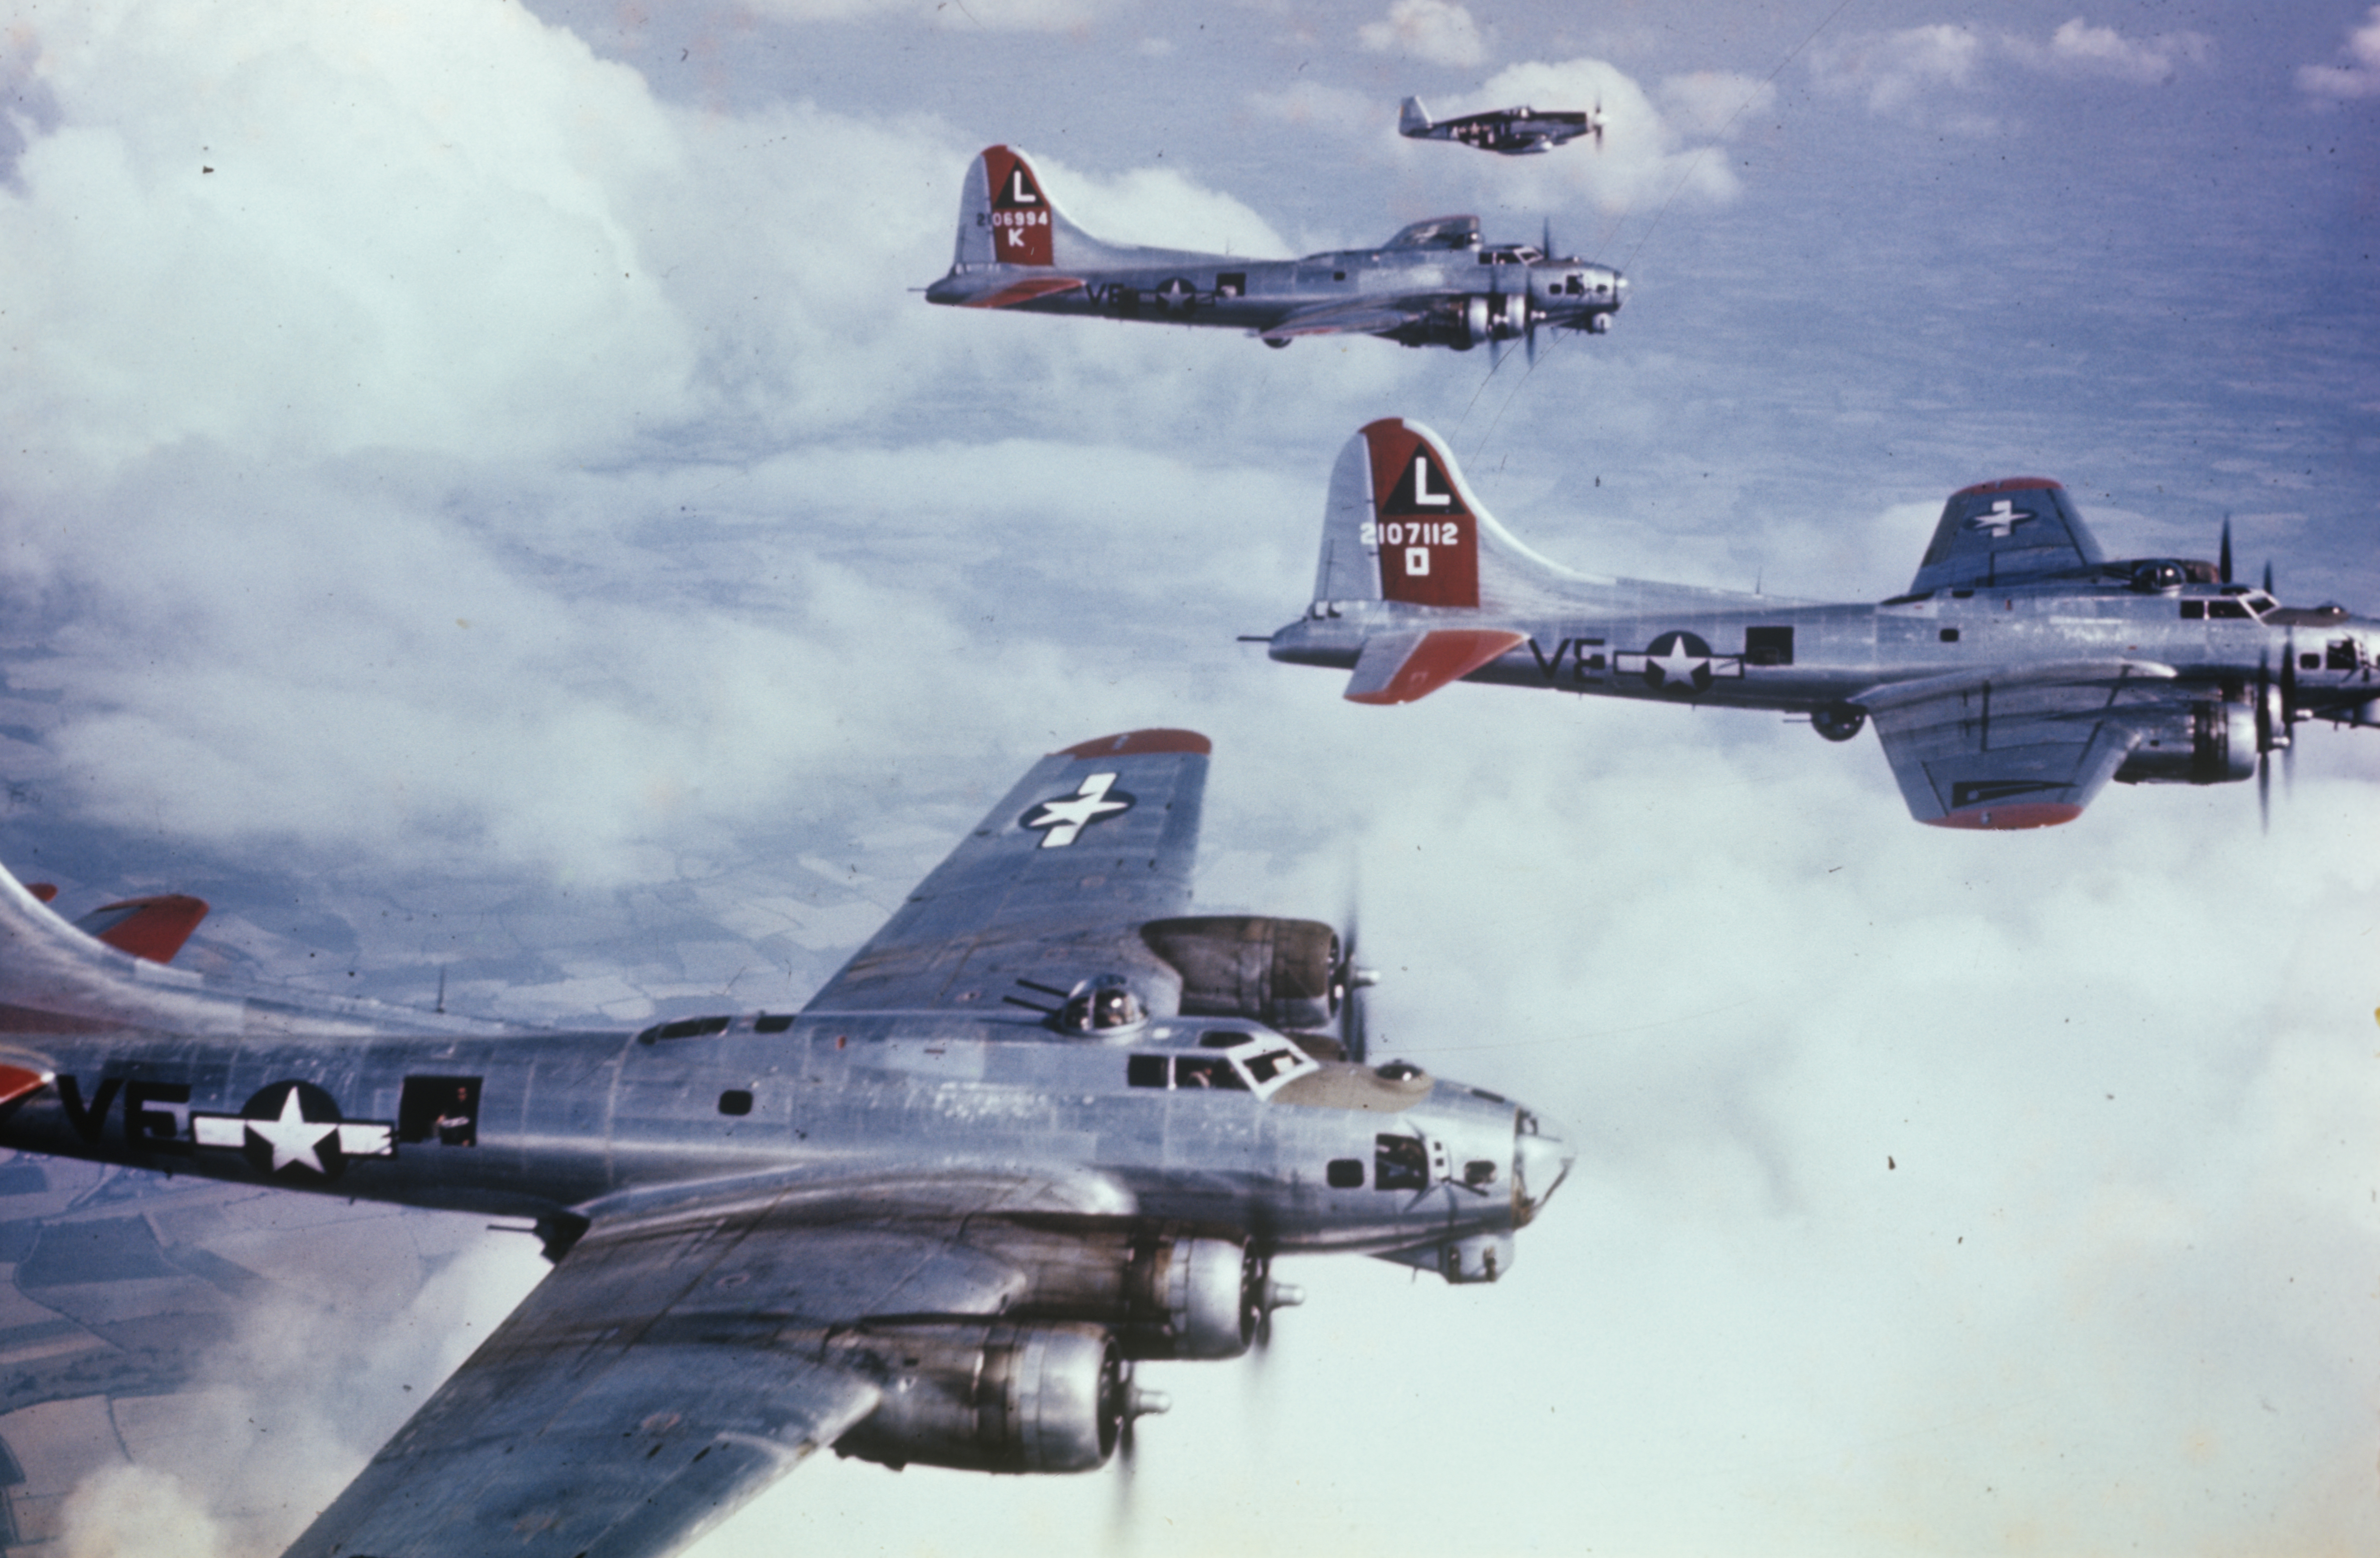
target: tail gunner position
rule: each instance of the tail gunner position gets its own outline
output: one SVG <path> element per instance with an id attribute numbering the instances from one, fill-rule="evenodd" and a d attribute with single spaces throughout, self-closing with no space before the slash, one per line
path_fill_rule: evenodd
<path id="1" fill-rule="evenodd" d="M 971 164 L 965 189 L 952 270 L 925 291 L 929 303 L 1236 328 L 1281 348 L 1301 336 L 1365 333 L 1412 346 L 1471 347 L 1524 340 L 1534 356 L 1538 326 L 1604 333 L 1625 298 L 1626 280 L 1609 267 L 1548 253 L 1552 244 L 1483 246 L 1475 216 L 1450 216 L 1412 224 L 1378 248 L 1318 253 L 1295 261 L 1269 261 L 1106 243 L 1088 235 L 1058 210 L 1021 152 L 994 145 Z"/>
<path id="2" fill-rule="evenodd" d="M 1532 553 L 1493 519 L 1473 495 L 1437 434 L 1393 418 L 1370 423 L 1345 444 L 1331 479 L 1313 601 L 1305 616 L 1269 637 L 1273 660 L 1353 670 L 1344 697 L 1362 703 L 1408 703 L 1458 678 L 1667 703 L 1792 711 L 1833 742 L 1852 739 L 1871 718 L 1912 816 L 1938 826 L 2008 830 L 2075 819 L 2107 783 L 2268 783 L 2268 755 L 2288 752 L 2301 722 L 2380 726 L 2380 624 L 2334 604 L 2288 608 L 2265 588 L 2232 581 L 2228 525 L 2219 563 L 2167 558 L 2108 560 L 2059 483 L 2033 476 L 1984 482 L 1951 494 L 1909 590 L 1877 603 L 1829 603 L 1575 573 Z"/>
<path id="3" fill-rule="evenodd" d="M 1017 1474 L 1094 1468 L 1160 1399 L 1133 1383 L 1135 1359 L 1236 1357 L 1294 1295 L 1269 1273 L 1282 1252 L 1369 1253 L 1463 1283 L 1494 1281 L 1572 1160 L 1548 1120 L 1501 1097 L 1365 1055 L 1352 951 L 1317 921 L 1186 914 L 1209 744 L 1191 732 L 1149 729 L 1083 743 L 1043 758 L 800 1014 L 746 1013 L 666 1021 L 635 1034 L 527 1032 L 353 1002 L 318 1007 L 133 958 L 70 927 L 0 871 L 0 1145 L 239 1182 L 537 1221 L 554 1269 L 288 1550 L 306 1558 L 441 1558 L 497 1549 L 535 1558 L 628 1558 L 675 1552 L 813 1451 Z"/>

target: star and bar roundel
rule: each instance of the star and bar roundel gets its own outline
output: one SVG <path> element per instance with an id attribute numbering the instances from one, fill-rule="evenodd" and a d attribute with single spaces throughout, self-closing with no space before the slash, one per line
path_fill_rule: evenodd
<path id="1" fill-rule="evenodd" d="M 1043 833 L 1038 848 L 1054 848 L 1073 846 L 1084 828 L 1129 810 L 1137 798 L 1130 793 L 1112 788 L 1120 775 L 1114 773 L 1098 773 L 1085 778 L 1075 793 L 1041 801 L 1018 820 L 1020 827 Z"/>
<path id="2" fill-rule="evenodd" d="M 1693 696 L 1708 690 L 1717 677 L 1742 679 L 1743 673 L 1742 657 L 1716 655 L 1702 637 L 1683 630 L 1671 630 L 1656 637 L 1643 653 L 1620 652 L 1613 657 L 1617 673 L 1642 675 L 1648 688 L 1680 696 Z"/>
<path id="3" fill-rule="evenodd" d="M 190 1117 L 192 1139 L 198 1147 L 239 1150 L 260 1175 L 298 1182 L 329 1181 L 342 1175 L 349 1159 L 395 1156 L 395 1122 L 346 1121 L 328 1091 L 308 1081 L 287 1080 L 271 1083 L 252 1095 L 237 1116 L 193 1112 Z"/>

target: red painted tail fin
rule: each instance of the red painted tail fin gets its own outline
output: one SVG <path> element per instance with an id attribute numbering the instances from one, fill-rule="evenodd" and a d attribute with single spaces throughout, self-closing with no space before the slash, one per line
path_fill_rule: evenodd
<path id="1" fill-rule="evenodd" d="M 1367 450 L 1372 513 L 1363 542 L 1378 555 L 1379 596 L 1389 601 L 1443 607 L 1477 608 L 1479 598 L 1479 511 L 1452 461 L 1428 431 L 1395 419 L 1382 419 L 1360 430 Z"/>

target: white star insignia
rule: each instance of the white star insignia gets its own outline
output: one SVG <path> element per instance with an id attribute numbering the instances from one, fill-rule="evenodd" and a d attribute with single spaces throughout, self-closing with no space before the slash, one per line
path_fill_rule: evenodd
<path id="1" fill-rule="evenodd" d="M 299 1164 L 321 1175 L 326 1172 L 317 1151 L 322 1142 L 339 1132 L 338 1122 L 308 1120 L 303 1114 L 298 1086 L 288 1087 L 278 1118 L 268 1120 L 248 1119 L 245 1126 L 272 1147 L 273 1160 L 270 1172 L 275 1173 L 291 1164 Z"/>
<path id="2" fill-rule="evenodd" d="M 1692 685 L 1695 671 L 1707 669 L 1710 663 L 1709 657 L 1692 655 L 1682 638 L 1674 640 L 1669 652 L 1657 657 L 1648 657 L 1647 663 L 1660 669 L 1666 681 Z"/>
<path id="3" fill-rule="evenodd" d="M 1117 773 L 1096 773 L 1086 778 L 1074 797 L 1042 803 L 1038 812 L 1025 820 L 1024 827 L 1047 829 L 1039 847 L 1063 847 L 1073 845 L 1083 827 L 1105 816 L 1128 809 L 1132 803 L 1129 799 L 1108 799 L 1108 792 L 1118 777 Z"/>
<path id="4" fill-rule="evenodd" d="M 1994 539 L 2007 538 L 2017 525 L 2032 521 L 2036 516 L 2031 512 L 2014 510 L 2010 500 L 2001 499 L 1995 502 L 1991 510 L 1968 517 L 1967 528 L 1983 531 Z"/>

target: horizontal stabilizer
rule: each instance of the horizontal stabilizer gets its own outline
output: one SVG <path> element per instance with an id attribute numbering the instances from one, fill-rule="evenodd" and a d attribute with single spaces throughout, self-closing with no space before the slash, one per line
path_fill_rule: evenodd
<path id="1" fill-rule="evenodd" d="M 1527 640 L 1522 633 L 1500 629 L 1434 629 L 1379 634 L 1366 640 L 1343 695 L 1348 700 L 1369 704 L 1397 704 L 1414 701 L 1482 667 Z"/>
<path id="2" fill-rule="evenodd" d="M 187 895 L 168 894 L 108 904 L 75 920 L 76 928 L 115 948 L 155 963 L 170 963 L 211 909 L 205 901 Z"/>
<path id="3" fill-rule="evenodd" d="M 965 298 L 961 306 L 985 309 L 1012 307 L 1039 298 L 1082 288 L 1086 285 L 1080 278 L 1052 275 L 1029 277 L 1007 282 L 990 288 L 979 296 Z"/>

